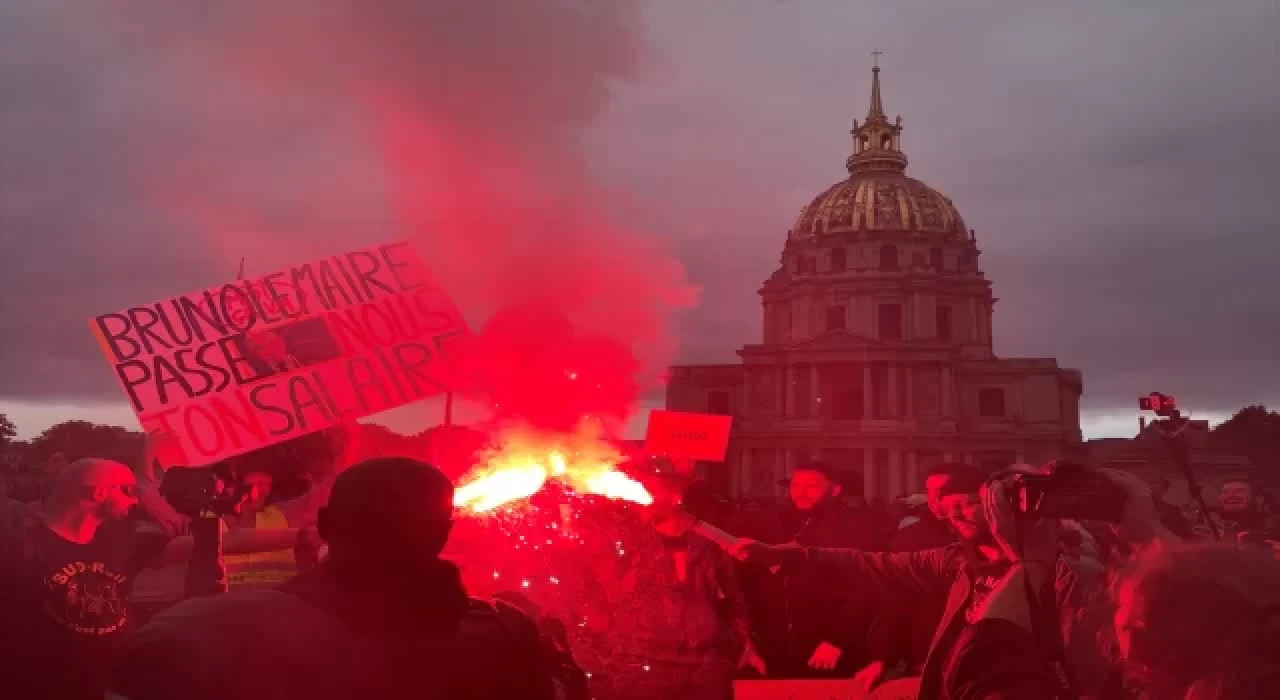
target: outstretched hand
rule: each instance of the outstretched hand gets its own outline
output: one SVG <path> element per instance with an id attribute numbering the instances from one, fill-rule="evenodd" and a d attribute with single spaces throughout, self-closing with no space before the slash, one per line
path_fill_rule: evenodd
<path id="1" fill-rule="evenodd" d="M 775 565 L 781 563 L 781 548 L 769 545 L 753 540 L 745 538 L 740 538 L 725 550 L 734 558 L 741 562 Z"/>

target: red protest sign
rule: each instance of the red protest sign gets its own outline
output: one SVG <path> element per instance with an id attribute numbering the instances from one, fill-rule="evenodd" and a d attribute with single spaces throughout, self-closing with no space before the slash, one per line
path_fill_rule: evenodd
<path id="1" fill-rule="evenodd" d="M 457 379 L 456 355 L 471 333 L 453 301 L 431 278 L 422 260 L 408 243 L 393 243 L 313 261 L 273 273 L 95 317 L 89 323 L 144 430 L 159 438 L 156 457 L 164 466 L 202 465 L 448 391 Z"/>
<path id="2" fill-rule="evenodd" d="M 701 461 L 722 462 L 726 455 L 732 420 L 731 416 L 655 410 L 650 413 L 645 443 L 646 451 L 650 454 L 684 458 Z"/>

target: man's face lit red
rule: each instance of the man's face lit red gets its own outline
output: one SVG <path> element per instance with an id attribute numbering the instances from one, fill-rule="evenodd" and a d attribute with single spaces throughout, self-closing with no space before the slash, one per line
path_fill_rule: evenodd
<path id="1" fill-rule="evenodd" d="M 270 475 L 259 472 L 251 472 L 241 479 L 241 487 L 247 495 L 247 500 L 242 504 L 241 513 L 256 513 L 264 509 L 272 492 L 273 479 Z"/>
<path id="2" fill-rule="evenodd" d="M 942 505 L 942 499 L 941 492 L 948 482 L 950 477 L 943 475 L 933 475 L 925 479 L 925 493 L 928 507 L 935 517 L 941 520 L 945 520 L 947 516 L 945 510 Z"/>
<path id="3" fill-rule="evenodd" d="M 942 497 L 940 503 L 945 518 L 960 539 L 966 541 L 972 541 L 982 539 L 987 533 L 985 518 L 982 508 L 980 497 L 976 494 L 950 494 Z"/>
<path id="4" fill-rule="evenodd" d="M 1224 512 L 1237 512 L 1249 510 L 1252 504 L 1253 492 L 1252 488 L 1247 482 L 1228 482 L 1223 484 L 1220 493 L 1220 505 Z"/>
<path id="5" fill-rule="evenodd" d="M 838 489 L 826 476 L 816 471 L 800 469 L 794 472 L 789 483 L 789 493 L 791 501 L 798 510 L 807 511 L 812 509 L 824 500 L 837 495 Z"/>

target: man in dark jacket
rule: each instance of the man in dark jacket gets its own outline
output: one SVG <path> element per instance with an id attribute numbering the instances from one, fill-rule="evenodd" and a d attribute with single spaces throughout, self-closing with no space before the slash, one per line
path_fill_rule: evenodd
<path id="1" fill-rule="evenodd" d="M 205 699 L 239 697 L 317 700 L 358 697 L 391 699 L 426 697 L 495 700 L 514 697 L 547 700 L 555 696 L 555 685 L 546 663 L 547 651 L 534 623 L 513 606 L 469 599 L 454 565 L 439 558 L 452 526 L 453 486 L 437 469 L 408 458 L 369 459 L 343 472 L 335 481 L 328 504 L 319 514 L 318 529 L 330 549 L 327 560 L 276 590 L 251 591 L 185 601 L 157 616 L 128 643 L 111 688 L 117 696 L 131 700 Z"/>
<path id="2" fill-rule="evenodd" d="M 762 650 L 771 678 L 848 677 L 865 662 L 865 640 L 872 609 L 846 587 L 820 572 L 754 566 L 747 569 L 750 594 L 762 639 Z M 842 504 L 838 473 L 826 463 L 812 462 L 795 467 L 788 484 L 790 504 L 758 536 L 773 543 L 818 547 L 852 547 L 862 549 L 880 549 L 877 525 L 867 511 Z"/>
<path id="3" fill-rule="evenodd" d="M 851 549 L 827 549 L 793 545 L 773 546 L 741 539 L 730 551 L 741 560 L 824 573 L 829 580 L 845 580 L 880 601 L 902 598 L 926 600 L 938 595 L 947 595 L 945 611 L 933 638 L 921 677 L 919 698 L 942 697 L 943 664 L 974 611 L 980 609 L 985 598 L 1011 567 L 1021 565 L 1002 552 L 998 542 L 1017 541 L 1017 533 L 1005 532 L 1012 524 L 1004 522 L 988 525 L 979 495 L 981 480 L 968 483 L 951 483 L 941 501 L 961 542 L 921 552 L 882 554 Z M 1052 588 L 1061 644 L 1059 649 L 1046 649 L 1046 653 L 1063 659 L 1065 669 L 1073 675 L 1080 695 L 1091 695 L 1101 688 L 1109 668 L 1096 641 L 1107 620 L 1107 609 L 1095 602 L 1105 597 L 1102 579 L 1074 571 L 1061 559 L 1048 563 L 1052 571 L 1047 588 Z"/>

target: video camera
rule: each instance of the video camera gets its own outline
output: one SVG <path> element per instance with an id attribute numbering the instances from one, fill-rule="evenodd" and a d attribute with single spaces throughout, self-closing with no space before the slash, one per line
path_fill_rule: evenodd
<path id="1" fill-rule="evenodd" d="M 241 506 L 251 494 L 239 486 L 239 481 L 228 463 L 222 462 L 209 467 L 180 467 L 167 469 L 160 484 L 160 493 L 178 512 L 192 518 L 215 516 L 219 517 L 238 514 Z"/>
<path id="2" fill-rule="evenodd" d="M 1167 395 L 1157 392 L 1153 392 L 1145 396 L 1139 398 L 1139 409 L 1143 411 L 1150 411 L 1164 418 L 1171 418 L 1179 416 L 1176 398 L 1172 396 Z"/>
<path id="3" fill-rule="evenodd" d="M 997 477 L 1006 484 L 1011 505 L 1018 515 L 1035 519 L 1062 519 L 1095 520 L 1118 524 L 1122 520 L 1128 497 L 1127 490 L 1101 472 L 1079 463 L 1063 460 L 1049 463 L 1047 473 L 1006 473 Z"/>
<path id="4" fill-rule="evenodd" d="M 222 550 L 224 522 L 223 517 L 239 513 L 241 506 L 250 495 L 240 484 L 229 463 L 222 462 L 210 467 L 199 468 L 187 467 L 170 468 L 166 471 L 160 485 L 160 493 L 178 512 L 191 518 L 191 532 L 194 542 L 187 564 L 184 585 L 185 596 L 192 597 L 222 593 L 228 591 L 228 580 Z"/>

